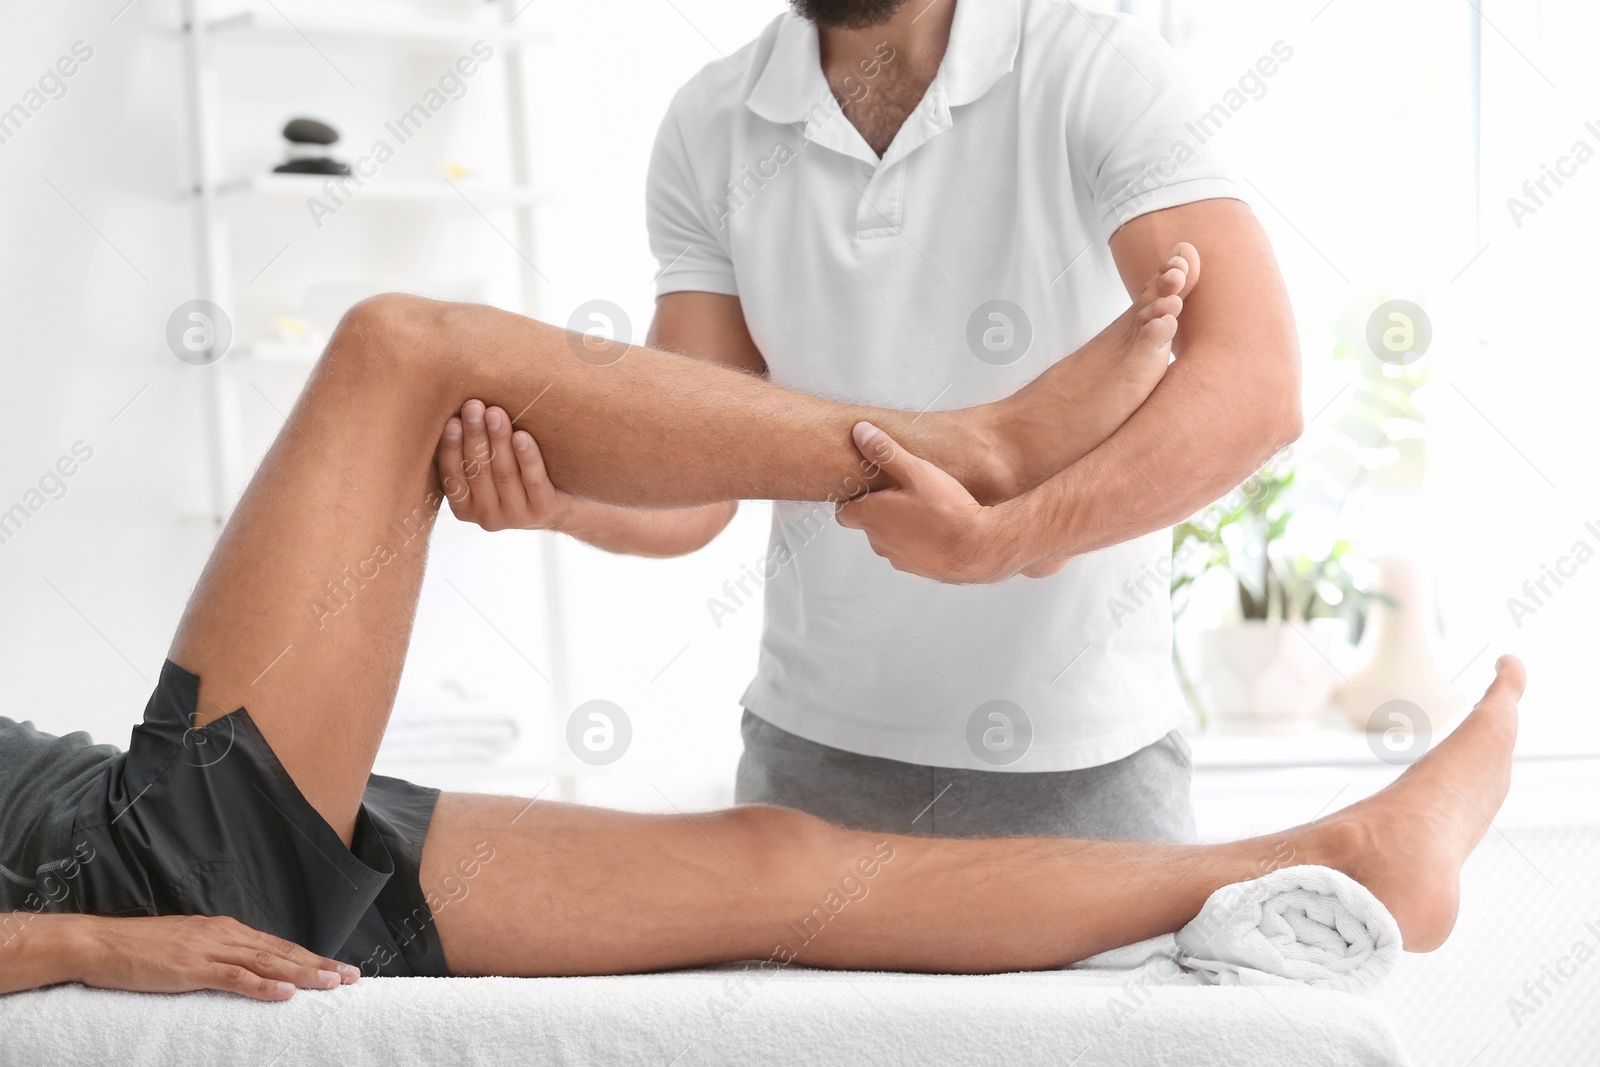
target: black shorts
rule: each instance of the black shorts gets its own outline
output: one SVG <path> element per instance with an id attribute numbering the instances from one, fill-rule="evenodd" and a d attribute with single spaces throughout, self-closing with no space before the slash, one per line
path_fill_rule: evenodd
<path id="1" fill-rule="evenodd" d="M 79 803 L 73 827 L 73 854 L 80 862 L 65 909 L 101 915 L 225 915 L 361 969 L 364 975 L 441 976 L 447 973 L 443 952 L 420 882 L 421 854 L 438 791 L 373 774 L 369 780 L 350 847 L 307 802 L 244 708 L 192 730 L 200 678 L 168 661 L 127 752 L 116 757 Z"/>

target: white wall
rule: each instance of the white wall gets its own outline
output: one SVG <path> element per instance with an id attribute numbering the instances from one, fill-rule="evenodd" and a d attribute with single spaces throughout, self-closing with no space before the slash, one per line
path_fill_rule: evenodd
<path id="1" fill-rule="evenodd" d="M 197 291 L 190 210 L 181 197 L 190 174 L 176 3 L 140 0 L 118 15 L 119 4 L 0 7 L 0 98 L 9 106 L 79 40 L 93 55 L 0 151 L 0 322 L 0 508 L 15 503 L 78 440 L 94 455 L 0 552 L 0 676 L 7 680 L 4 714 L 124 744 L 210 542 L 199 390 L 206 372 L 175 361 L 162 340 L 167 313 Z M 519 18 L 551 32 L 530 63 L 537 183 L 552 199 L 538 214 L 537 261 L 547 279 L 540 314 L 562 323 L 581 301 L 603 296 L 627 307 L 638 338 L 649 322 L 654 268 L 644 237 L 642 184 L 655 127 L 674 88 L 717 54 L 697 26 L 730 52 L 780 9 L 777 3 L 664 4 L 535 5 Z M 737 752 L 737 699 L 753 663 L 758 608 L 717 630 L 703 602 L 765 543 L 764 507 L 752 506 L 714 548 L 687 560 L 648 564 L 563 545 L 570 703 L 605 696 L 629 710 L 637 732 L 621 797 L 660 806 L 651 779 L 682 803 L 726 802 Z M 520 718 L 534 762 L 561 755 L 565 711 L 526 660 L 550 674 L 536 537 L 475 537 L 444 523 L 400 708 L 424 716 L 463 693 L 462 708 Z M 350 135 L 406 104 L 426 64 L 384 72 L 362 52 L 323 45 L 329 56 L 362 87 L 354 91 L 310 48 L 231 46 L 221 81 L 230 104 L 221 127 L 228 173 L 264 168 L 279 152 L 275 126 L 297 112 L 331 117 Z M 295 236 L 293 250 L 260 281 L 263 289 L 372 222 L 352 208 L 311 241 L 298 204 L 277 208 L 272 231 L 236 226 L 234 275 L 270 258 L 276 232 Z M 284 409 L 299 380 L 291 368 L 251 370 L 247 380 Z M 279 423 L 271 405 L 244 389 L 240 404 L 256 450 Z M 471 256 L 442 237 L 434 256 Z M 487 627 L 478 610 L 517 645 L 513 649 Z M 499 239 L 482 227 L 477 248 Z M 473 598 L 468 608 L 442 577 Z"/>
<path id="2" fill-rule="evenodd" d="M 1600 114 L 1592 14 L 1576 0 L 1486 3 L 1484 229 L 1472 228 L 1466 5 L 1453 1 L 1175 2 L 1172 29 L 1208 101 L 1281 36 L 1298 54 L 1229 129 L 1292 288 L 1305 337 L 1307 413 L 1317 412 L 1341 384 L 1328 354 L 1359 331 L 1361 311 L 1379 296 L 1406 295 L 1427 305 L 1438 328 L 1426 527 L 1409 533 L 1439 574 L 1449 668 L 1467 689 L 1482 685 L 1495 650 L 1521 651 L 1532 669 L 1523 747 L 1559 750 L 1600 745 L 1592 677 L 1600 561 L 1588 565 L 1519 628 L 1505 603 L 1600 518 L 1591 451 L 1596 372 L 1590 251 L 1600 211 L 1600 162 L 1593 163 L 1520 228 L 1508 217 L 1504 201 L 1568 148 Z M 11 104 L 80 39 L 94 55 L 0 151 L 0 511 L 18 501 L 80 440 L 94 455 L 0 552 L 0 714 L 125 743 L 208 547 L 199 372 L 174 360 L 162 342 L 167 313 L 195 293 L 182 82 L 174 0 L 0 4 L 0 109 Z M 560 545 L 565 693 L 547 687 L 527 661 L 552 674 L 536 537 L 441 527 L 399 714 L 512 714 L 525 727 L 525 759 L 548 767 L 563 756 L 562 723 L 574 703 L 599 696 L 622 704 L 635 723 L 634 749 L 610 773 L 585 779 L 586 798 L 644 808 L 726 803 L 738 752 L 737 700 L 752 668 L 760 609 L 751 605 L 718 629 L 704 602 L 763 549 L 766 509 L 751 505 L 714 547 L 682 561 L 619 560 L 571 543 Z M 538 224 L 543 317 L 562 323 L 578 303 L 602 296 L 626 307 L 639 337 L 650 314 L 652 263 L 644 238 L 642 181 L 655 126 L 674 88 L 703 64 L 733 51 L 783 6 L 779 0 L 600 0 L 536 3 L 522 16 L 552 33 L 532 70 L 538 184 L 553 195 Z M 1422 1062 L 1504 1062 L 1514 1050 L 1593 1049 L 1583 991 L 1516 1031 L 1499 1006 L 1575 937 L 1594 847 L 1511 824 L 1472 861 L 1462 934 L 1445 954 L 1412 963 L 1395 1009 Z M 248 49 L 225 79 L 238 102 L 228 159 L 257 167 L 277 144 L 255 133 L 302 109 L 354 126 L 407 97 L 405 73 L 352 94 L 308 51 Z M 293 374 L 264 371 L 257 383 L 274 398 L 292 394 Z M 452 221 L 440 256 L 466 256 L 471 237 Z M 246 413 L 264 433 L 276 428 L 270 409 L 254 400 Z M 1203 822 L 1240 798 L 1201 796 Z M 332 239 L 351 244 L 364 224 L 352 214 Z M 1534 901 L 1543 924 L 1501 921 Z M 535 790 L 543 780 L 535 770 L 503 787 Z M 239 254 L 272 253 L 253 235 Z M 1304 790 L 1309 774 L 1280 772 Z"/>
<path id="3" fill-rule="evenodd" d="M 5 324 L 0 356 L 0 506 L 11 507 L 76 440 L 93 448 L 93 458 L 69 481 L 67 494 L 33 516 L 23 530 L 0 547 L 0 675 L 6 679 L 5 713 L 60 728 L 83 723 L 110 740 L 122 740 L 143 702 L 208 534 L 175 527 L 174 516 L 197 509 L 202 484 L 197 382 L 164 348 L 165 315 L 194 291 L 188 212 L 177 199 L 187 168 L 176 39 L 155 29 L 173 21 L 165 4 L 147 2 L 111 22 L 112 5 L 5 5 L 0 11 L 0 98 L 8 108 L 80 39 L 94 52 L 53 99 L 0 148 L 0 318 Z"/>
<path id="4" fill-rule="evenodd" d="M 1598 566 L 1587 569 L 1520 629 L 1504 603 L 1600 514 L 1585 441 L 1595 377 L 1582 285 L 1600 187 L 1593 165 L 1522 229 L 1509 224 L 1502 201 L 1598 116 L 1577 4 L 1495 9 L 1485 35 L 1488 157 L 1483 234 L 1472 232 L 1466 10 L 1447 0 L 1286 5 L 1239 1 L 1174 7 L 1173 27 L 1203 99 L 1211 99 L 1279 37 L 1298 53 L 1229 128 L 1244 172 L 1266 198 L 1257 206 L 1283 261 L 1306 336 L 1308 413 L 1338 387 L 1327 356 L 1377 295 L 1409 295 L 1428 305 L 1438 330 L 1427 530 L 1416 539 L 1441 574 L 1449 665 L 1467 689 L 1482 684 L 1494 648 L 1524 651 L 1534 671 L 1528 733 L 1546 747 L 1597 743 L 1588 673 Z M 203 375 L 171 358 L 162 343 L 166 314 L 195 291 L 189 210 L 180 198 L 188 169 L 175 0 L 0 6 L 0 107 L 11 104 L 80 39 L 95 54 L 0 151 L 0 509 L 16 501 L 80 439 L 95 456 L 0 552 L 0 713 L 124 740 L 208 545 L 198 389 Z M 726 799 L 737 749 L 737 696 L 750 675 L 758 617 L 752 606 L 718 630 L 703 605 L 764 544 L 763 508 L 747 506 L 735 527 L 704 554 L 669 563 L 611 559 L 572 543 L 560 547 L 568 692 L 553 694 L 436 577 L 426 594 L 406 706 L 426 712 L 470 688 L 463 706 L 505 708 L 524 719 L 533 753 L 560 751 L 559 723 L 577 700 L 605 696 L 631 711 L 637 748 L 593 796 L 659 806 L 655 783 L 699 803 Z M 534 4 L 520 18 L 550 31 L 531 68 L 538 182 L 553 198 L 539 214 L 537 262 L 547 278 L 540 314 L 560 322 L 582 301 L 603 296 L 625 307 L 639 336 L 650 316 L 652 263 L 644 239 L 642 182 L 655 126 L 677 84 L 753 36 L 782 2 L 597 0 L 582 4 Z M 327 111 L 353 125 L 409 99 L 405 72 L 348 89 L 311 50 L 242 50 L 224 81 L 238 103 L 228 135 L 231 165 L 257 167 L 277 150 L 269 127 L 300 110 Z M 534 538 L 475 538 L 446 528 L 435 563 L 525 648 L 547 648 Z M 441 257 L 461 256 L 468 241 L 458 220 L 438 241 Z M 270 408 L 256 399 L 247 413 L 264 432 L 276 427 Z M 291 395 L 293 379 L 260 378 L 268 396 Z"/>

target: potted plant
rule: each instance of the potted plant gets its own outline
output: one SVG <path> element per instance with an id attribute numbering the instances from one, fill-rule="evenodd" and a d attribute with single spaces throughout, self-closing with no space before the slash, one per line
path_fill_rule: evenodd
<path id="1" fill-rule="evenodd" d="M 1203 583 L 1232 582 L 1233 618 L 1200 634 L 1201 685 L 1179 657 L 1179 675 L 1202 722 L 1214 721 L 1225 728 L 1274 733 L 1312 726 L 1340 675 L 1335 664 L 1344 644 L 1361 633 L 1370 604 L 1386 598 L 1368 587 L 1373 569 L 1346 538 L 1295 536 L 1296 509 L 1292 505 L 1298 472 L 1282 456 L 1218 504 L 1173 530 L 1173 592 L 1174 616 L 1181 616 Z"/>

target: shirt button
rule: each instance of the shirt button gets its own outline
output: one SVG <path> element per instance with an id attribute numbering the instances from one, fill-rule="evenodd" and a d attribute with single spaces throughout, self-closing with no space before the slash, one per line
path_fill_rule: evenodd
<path id="1" fill-rule="evenodd" d="M 862 171 L 863 175 L 869 178 L 873 176 L 876 168 L 875 164 L 866 161 L 862 166 Z"/>

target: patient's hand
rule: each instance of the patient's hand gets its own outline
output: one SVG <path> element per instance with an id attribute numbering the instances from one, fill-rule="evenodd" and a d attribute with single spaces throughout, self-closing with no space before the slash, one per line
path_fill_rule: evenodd
<path id="1" fill-rule="evenodd" d="M 293 997 L 296 988 L 327 989 L 355 982 L 360 975 L 355 967 L 316 955 L 288 941 L 257 931 L 231 918 L 190 916 L 120 918 L 33 914 L 4 947 L 8 973 L 0 983 L 0 993 L 75 980 L 92 987 L 142 992 L 175 993 L 206 989 L 237 993 L 256 1000 L 279 1001 Z"/>
<path id="2" fill-rule="evenodd" d="M 560 529 L 572 506 L 573 497 L 552 485 L 535 439 L 525 431 L 512 429 L 510 416 L 500 407 L 485 407 L 479 400 L 470 400 L 462 406 L 461 416 L 447 421 L 437 449 L 438 476 L 455 517 L 462 521 L 474 523 L 490 531 L 510 529 Z"/>
<path id="3" fill-rule="evenodd" d="M 902 571 L 951 583 L 989 583 L 1002 581 L 1020 572 L 1039 577 L 1060 568 L 1040 569 L 1024 553 L 1019 539 L 1002 519 L 1000 508 L 981 506 L 964 487 L 945 471 L 913 455 L 869 423 L 858 423 L 853 434 L 859 451 L 897 482 L 896 487 L 877 491 L 837 507 L 835 516 L 842 526 L 864 530 L 874 551 Z"/>

